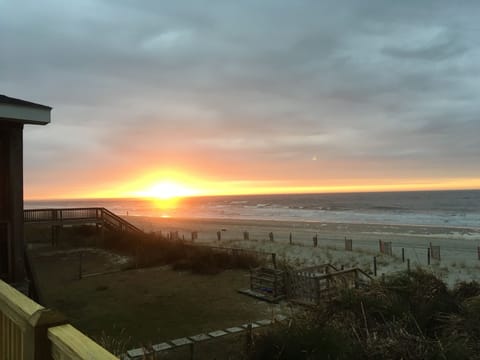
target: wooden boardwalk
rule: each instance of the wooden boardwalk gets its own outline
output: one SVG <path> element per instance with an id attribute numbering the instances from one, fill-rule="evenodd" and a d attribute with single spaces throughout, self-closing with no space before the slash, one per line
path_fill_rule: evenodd
<path id="1" fill-rule="evenodd" d="M 71 225 L 92 224 L 104 226 L 112 230 L 125 232 L 143 233 L 143 231 L 129 222 L 103 207 L 99 207 L 95 208 L 72 208 L 28 209 L 24 210 L 24 224 L 41 224 L 55 226 Z"/>

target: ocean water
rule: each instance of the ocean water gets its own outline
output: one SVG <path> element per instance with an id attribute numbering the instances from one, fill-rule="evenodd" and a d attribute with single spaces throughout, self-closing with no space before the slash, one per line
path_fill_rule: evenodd
<path id="1" fill-rule="evenodd" d="M 120 215 L 209 218 L 244 219 L 354 223 L 394 224 L 480 228 L 480 190 L 464 190 L 460 191 L 429 191 L 407 192 L 363 193 L 322 194 L 268 195 L 197 197 L 183 199 L 173 206 L 166 206 L 161 202 L 151 201 L 143 199 L 93 199 L 71 200 L 25 201 L 25 208 L 101 207 L 105 207 Z"/>

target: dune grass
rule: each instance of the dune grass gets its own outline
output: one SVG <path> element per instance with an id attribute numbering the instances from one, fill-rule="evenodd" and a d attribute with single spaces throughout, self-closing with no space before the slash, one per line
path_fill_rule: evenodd
<path id="1" fill-rule="evenodd" d="M 384 282 L 378 281 L 366 289 L 354 289 L 346 290 L 335 300 L 308 311 L 302 316 L 296 317 L 289 325 L 281 326 L 258 338 L 249 359 L 412 359 L 480 359 L 480 284 L 473 282 L 460 283 L 452 290 L 448 289 L 445 283 L 430 273 L 420 270 L 410 272 L 406 272 L 387 277 Z"/>
<path id="2" fill-rule="evenodd" d="M 134 257 L 134 267 L 147 267 L 163 265 L 171 265 L 173 269 L 185 271 L 186 270 L 199 274 L 216 274 L 228 269 L 248 269 L 259 266 L 263 260 L 255 252 L 198 246 L 181 240 L 174 240 L 168 239 L 160 235 L 150 234 L 117 233 L 113 232 L 106 235 L 104 243 L 104 247 L 112 250 L 128 254 Z"/>

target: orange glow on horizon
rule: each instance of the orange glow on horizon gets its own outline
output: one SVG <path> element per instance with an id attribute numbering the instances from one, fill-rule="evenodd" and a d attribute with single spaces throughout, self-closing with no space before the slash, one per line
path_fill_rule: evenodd
<path id="1" fill-rule="evenodd" d="M 151 199 L 159 209 L 171 209 L 176 207 L 177 203 L 181 198 L 197 196 L 248 195 L 271 194 L 327 193 L 368 192 L 411 191 L 446 190 L 459 190 L 480 189 L 480 178 L 420 179 L 333 179 L 325 181 L 325 185 L 313 184 L 311 180 L 286 181 L 264 180 L 224 180 L 188 175 L 187 172 L 176 170 L 153 170 L 133 180 L 124 178 L 121 182 L 98 185 L 85 186 L 82 191 L 58 193 L 48 193 L 32 196 L 27 191 L 26 199 L 46 199 L 103 198 L 140 198 Z M 91 191 L 90 187 L 94 189 L 103 188 L 102 190 Z"/>

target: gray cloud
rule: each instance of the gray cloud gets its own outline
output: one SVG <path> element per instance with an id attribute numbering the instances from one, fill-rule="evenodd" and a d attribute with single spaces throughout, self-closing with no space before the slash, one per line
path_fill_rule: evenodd
<path id="1" fill-rule="evenodd" d="M 272 1 L 210 2 L 122 1 L 90 0 L 72 4 L 56 0 L 42 2 L 26 1 L 20 6 L 12 2 L 0 1 L 0 82 L 3 93 L 51 105 L 55 108 L 53 123 L 44 129 L 25 129 L 27 186 L 35 186 L 33 179 L 49 176 L 41 173 L 44 168 L 58 174 L 68 171 L 72 174 L 135 163 L 136 158 L 152 154 L 163 161 L 174 153 L 184 159 L 207 157 L 217 164 L 226 166 L 233 160 L 238 168 L 234 175 L 245 178 L 253 167 L 251 158 L 263 161 L 266 177 L 273 173 L 294 179 L 296 170 L 307 169 L 313 178 L 321 180 L 327 171 L 323 168 L 310 168 L 312 155 L 318 156 L 318 164 L 350 168 L 352 179 L 367 173 L 396 177 L 409 168 L 421 177 L 433 173 L 447 176 L 453 168 L 458 175 L 480 177 L 480 172 L 472 171 L 471 160 L 478 155 L 478 107 L 480 91 L 476 78 L 480 72 L 480 37 L 476 16 L 480 6 L 475 2 L 463 2 L 461 6 L 445 1 L 403 2 Z M 352 163 L 362 163 L 364 167 L 353 168 Z"/>

